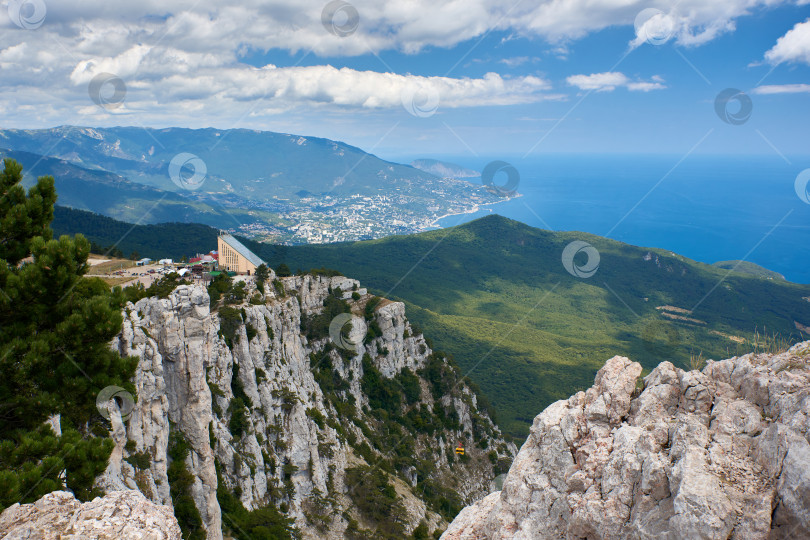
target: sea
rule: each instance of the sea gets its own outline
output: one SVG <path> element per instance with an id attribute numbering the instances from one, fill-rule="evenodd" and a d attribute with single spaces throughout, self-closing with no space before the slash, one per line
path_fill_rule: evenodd
<path id="1" fill-rule="evenodd" d="M 454 226 L 491 213 L 496 213 L 532 226 L 557 231 L 584 231 L 638 246 L 662 248 L 705 263 L 729 260 L 746 260 L 782 274 L 791 282 L 810 284 L 810 205 L 797 194 L 796 179 L 803 170 L 810 168 L 810 156 L 684 155 L 588 155 L 565 154 L 510 159 L 496 156 L 470 158 L 462 156 L 430 156 L 479 171 L 491 161 L 502 160 L 513 166 L 519 173 L 518 191 L 522 196 L 484 207 L 474 214 L 447 216 L 437 223 L 442 227 Z M 506 184 L 506 173 L 494 177 L 495 185 Z"/>

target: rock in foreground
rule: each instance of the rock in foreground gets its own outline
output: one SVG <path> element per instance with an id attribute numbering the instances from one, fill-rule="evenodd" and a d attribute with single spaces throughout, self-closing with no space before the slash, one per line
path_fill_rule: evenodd
<path id="1" fill-rule="evenodd" d="M 20 539 L 39 540 L 73 539 L 94 540 L 142 539 L 147 540 L 181 540 L 181 532 L 171 508 L 150 502 L 138 491 L 116 491 L 86 503 L 78 502 L 70 492 L 58 491 L 47 494 L 33 504 L 16 504 L 6 509 L 0 516 L 0 537 L 4 540 Z"/>
<path id="2" fill-rule="evenodd" d="M 442 539 L 673 538 L 727 539 L 810 538 L 810 446 L 807 433 L 810 426 L 810 341 L 777 355 L 752 355 L 710 363 L 701 371 L 686 372 L 664 361 L 644 379 L 643 390 L 635 388 L 642 366 L 623 357 L 612 357 L 598 373 L 593 387 L 566 400 L 556 402 L 535 418 L 530 434 L 510 470 L 501 490 L 464 509 L 448 528 Z"/>

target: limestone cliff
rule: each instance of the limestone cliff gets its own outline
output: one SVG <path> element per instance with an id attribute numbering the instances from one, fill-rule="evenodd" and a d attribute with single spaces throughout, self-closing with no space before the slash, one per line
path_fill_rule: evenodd
<path id="1" fill-rule="evenodd" d="M 181 285 L 165 298 L 145 298 L 126 307 L 124 327 L 112 346 L 122 354 L 140 359 L 136 374 L 137 402 L 128 417 L 111 416 L 115 447 L 107 470 L 97 483 L 103 490 L 137 489 L 153 502 L 172 506 L 169 466 L 170 433 L 179 431 L 190 446 L 185 468 L 194 476 L 190 491 L 209 539 L 219 539 L 231 526 L 217 499 L 220 484 L 239 498 L 248 511 L 274 504 L 287 513 L 306 538 L 342 538 L 348 529 L 360 536 L 373 534 L 377 524 L 356 504 L 360 485 L 378 470 L 396 493 L 399 527 L 408 534 L 424 520 L 429 531 L 446 527 L 441 510 L 467 504 L 487 494 L 499 467 L 506 468 L 517 450 L 505 442 L 485 411 L 477 409 L 477 397 L 445 359 L 433 353 L 423 337 L 408 324 L 403 304 L 372 298 L 354 279 L 306 275 L 273 280 L 261 295 L 248 279 L 243 302 L 210 305 L 208 292 L 201 286 Z M 338 297 L 350 307 L 351 330 L 341 348 L 318 328 L 318 318 Z M 466 455 L 459 460 L 452 451 L 458 441 L 465 441 Z"/>
<path id="2" fill-rule="evenodd" d="M 443 536 L 445 540 L 476 539 L 549 539 L 690 538 L 723 539 L 809 538 L 810 530 L 810 342 L 804 342 L 779 355 L 754 354 L 706 364 L 705 369 L 686 372 L 665 361 L 640 382 L 641 366 L 623 357 L 612 357 L 598 373 L 592 388 L 550 406 L 535 418 L 530 434 L 505 479 L 503 488 L 461 511 Z"/>
<path id="3" fill-rule="evenodd" d="M 149 501 L 140 493 L 129 490 L 112 492 L 83 504 L 75 499 L 71 493 L 62 491 L 49 493 L 34 503 L 13 505 L 0 513 L 0 538 L 7 540 L 56 540 L 71 539 L 94 540 L 133 539 L 156 540 L 181 540 L 181 531 L 170 508 Z"/>

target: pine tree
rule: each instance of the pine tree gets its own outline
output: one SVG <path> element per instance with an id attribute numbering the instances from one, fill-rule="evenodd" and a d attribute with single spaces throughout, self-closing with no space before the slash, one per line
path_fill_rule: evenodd
<path id="1" fill-rule="evenodd" d="M 263 293 L 264 293 L 264 285 L 267 280 L 270 276 L 270 271 L 266 264 L 263 263 L 257 267 L 255 271 L 255 278 L 257 289 Z"/>
<path id="2" fill-rule="evenodd" d="M 280 277 L 287 277 L 292 275 L 290 268 L 284 263 L 281 263 L 276 269 L 275 271 L 277 276 Z"/>
<path id="3" fill-rule="evenodd" d="M 95 477 L 105 469 L 113 444 L 107 436 L 109 426 L 96 408 L 95 399 L 105 386 L 116 385 L 135 393 L 130 381 L 137 360 L 122 357 L 109 348 L 109 342 L 121 329 L 123 297 L 119 288 L 112 292 L 102 280 L 84 277 L 90 245 L 83 236 L 53 238 L 50 227 L 56 195 L 53 177 L 40 177 L 27 194 L 21 185 L 22 166 L 7 158 L 0 179 L 0 354 L 0 510 L 16 502 L 30 502 L 53 490 L 69 488 L 78 498 L 87 500 L 96 494 L 92 486 Z M 61 415 L 61 437 L 44 422 L 55 413 Z"/>

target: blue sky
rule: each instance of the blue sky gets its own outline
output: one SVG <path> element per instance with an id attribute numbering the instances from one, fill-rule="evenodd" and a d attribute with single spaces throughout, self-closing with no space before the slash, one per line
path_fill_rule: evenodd
<path id="1" fill-rule="evenodd" d="M 506 3 L 487 0 L 385 4 L 358 1 L 332 4 L 339 30 L 346 14 L 357 13 L 357 25 L 337 36 L 324 22 L 327 2 L 280 0 L 227 6 L 180 0 L 118 6 L 98 1 L 12 0 L 7 4 L 9 17 L 0 21 L 0 107 L 7 127 L 47 127 L 61 124 L 171 126 L 265 129 L 343 140 L 389 159 L 406 160 L 421 156 L 524 156 L 528 153 L 656 153 L 763 154 L 785 159 L 808 152 L 806 129 L 810 114 L 810 24 L 809 0 L 747 0 L 658 2 L 561 0 Z M 715 112 L 715 98 L 726 88 L 738 88 L 751 99 L 751 117 L 739 126 L 723 122 Z M 91 79 L 118 78 L 126 85 L 125 99 L 102 106 L 87 96 Z M 643 40 L 647 35 L 661 36 L 660 45 Z"/>
<path id="2" fill-rule="evenodd" d="M 373 120 L 379 134 L 391 121 L 400 122 L 401 130 L 413 133 L 415 142 L 399 145 L 399 139 L 378 141 L 365 137 L 366 146 L 377 144 L 381 154 L 404 159 L 416 153 L 427 155 L 502 155 L 522 157 L 528 152 L 668 153 L 681 154 L 688 151 L 713 129 L 694 152 L 717 154 L 810 154 L 810 135 L 807 130 L 810 113 L 810 91 L 765 95 L 753 94 L 754 89 L 763 85 L 810 84 L 810 67 L 800 62 L 775 66 L 763 60 L 765 54 L 792 26 L 810 17 L 810 6 L 787 6 L 738 19 L 736 29 L 702 46 L 684 47 L 671 42 L 658 46 L 646 44 L 629 51 L 628 42 L 635 36 L 632 25 L 604 29 L 568 44 L 565 56 L 555 55 L 553 46 L 538 39 L 511 38 L 507 32 L 491 32 L 451 73 L 456 76 L 478 78 L 491 71 L 514 76 L 535 75 L 552 82 L 551 92 L 564 97 L 532 104 L 465 109 L 440 108 L 430 118 L 413 118 L 388 112 Z M 449 49 L 433 48 L 415 56 L 391 51 L 352 58 L 327 58 L 329 64 L 360 69 L 388 69 L 425 75 L 443 75 L 479 41 L 474 39 Z M 632 80 L 649 80 L 654 76 L 662 77 L 665 88 L 643 92 L 618 88 L 612 91 L 582 91 L 565 82 L 571 75 L 609 72 L 621 72 Z M 741 89 L 751 97 L 754 107 L 750 120 L 741 126 L 722 123 L 714 111 L 714 100 L 720 91 L 730 87 Z M 302 57 L 285 54 L 266 55 L 271 62 L 281 64 L 297 62 Z M 317 63 L 322 59 L 306 58 L 301 64 Z"/>

